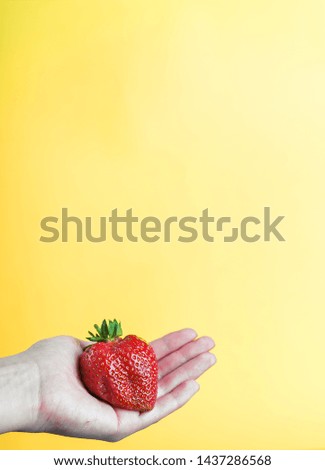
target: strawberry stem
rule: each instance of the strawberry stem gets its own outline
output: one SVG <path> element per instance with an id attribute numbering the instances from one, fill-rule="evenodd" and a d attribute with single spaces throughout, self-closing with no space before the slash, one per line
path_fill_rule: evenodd
<path id="1" fill-rule="evenodd" d="M 121 323 L 114 319 L 113 321 L 109 320 L 110 321 L 103 320 L 103 321 L 100 327 L 95 323 L 94 327 L 97 333 L 93 334 L 90 330 L 88 332 L 90 336 L 85 339 L 95 342 L 106 342 L 111 341 L 118 337 L 122 336 L 123 332 L 122 331 Z"/>

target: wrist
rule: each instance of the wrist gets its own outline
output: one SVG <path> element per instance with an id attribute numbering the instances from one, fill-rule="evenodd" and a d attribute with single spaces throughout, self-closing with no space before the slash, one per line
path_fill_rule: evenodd
<path id="1" fill-rule="evenodd" d="M 23 431 L 32 431 L 37 419 L 39 406 L 39 392 L 40 386 L 38 366 L 22 354 L 6 358 L 0 359 L 0 413 L 1 417 L 0 424 L 0 433 Z"/>

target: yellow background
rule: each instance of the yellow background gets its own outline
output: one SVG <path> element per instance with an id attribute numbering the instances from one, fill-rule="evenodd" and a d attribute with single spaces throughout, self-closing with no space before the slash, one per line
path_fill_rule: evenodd
<path id="1" fill-rule="evenodd" d="M 150 340 L 175 329 L 189 326 L 215 338 L 218 364 L 200 380 L 201 390 L 189 405 L 158 424 L 119 443 L 112 444 L 47 435 L 9 434 L 0 437 L 1 449 L 94 449 L 325 448 L 324 309 L 324 189 L 325 55 L 324 2 L 320 0 L 229 1 L 221 0 L 12 1 L 0 0 L 1 55 L 0 62 L 1 177 L 1 355 L 14 354 L 41 338 L 68 333 L 82 338 L 91 325 L 103 317 L 116 316 L 124 323 L 125 333 L 135 332 Z M 287 241 L 264 243 L 175 243 L 40 243 L 40 219 L 48 215 L 59 215 L 62 206 L 78 217 L 106 215 L 116 207 L 122 212 L 131 206 L 138 216 L 198 215 L 206 206 L 214 216 L 230 215 L 236 220 L 248 215 L 262 216 L 263 206 L 271 206 L 272 214 L 287 216 L 280 226 Z"/>

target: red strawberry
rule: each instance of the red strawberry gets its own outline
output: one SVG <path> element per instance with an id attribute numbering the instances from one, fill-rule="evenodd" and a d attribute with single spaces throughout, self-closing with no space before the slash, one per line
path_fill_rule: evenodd
<path id="1" fill-rule="evenodd" d="M 121 324 L 116 321 L 109 321 L 109 325 L 105 319 L 101 326 L 95 325 L 96 335 L 90 332 L 87 339 L 96 343 L 86 348 L 80 357 L 79 363 L 81 377 L 84 384 L 91 393 L 114 406 L 130 410 L 145 411 L 151 410 L 154 406 L 157 398 L 158 380 L 158 365 L 154 350 L 150 345 L 140 338 L 134 335 L 128 335 L 124 339 L 120 338 L 122 334 Z"/>

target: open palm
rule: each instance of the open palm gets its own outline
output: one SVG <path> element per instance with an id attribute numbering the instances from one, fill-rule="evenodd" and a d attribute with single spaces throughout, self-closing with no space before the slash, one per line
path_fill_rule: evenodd
<path id="1" fill-rule="evenodd" d="M 97 439 L 109 441 L 117 441 L 158 421 L 181 407 L 198 391 L 199 387 L 195 380 L 205 371 L 215 363 L 215 356 L 208 351 L 215 345 L 210 337 L 202 337 L 195 340 L 196 334 L 194 330 L 185 329 L 167 335 L 152 342 L 158 361 L 159 380 L 157 401 L 153 410 L 143 413 L 116 408 L 92 396 L 84 387 L 79 377 L 78 368 L 78 359 L 86 343 L 69 336 L 61 336 L 43 340 L 35 344 L 24 353 L 37 364 L 39 371 L 40 392 L 39 407 L 37 418 L 31 430 L 35 432 L 46 432 L 77 437 Z"/>

